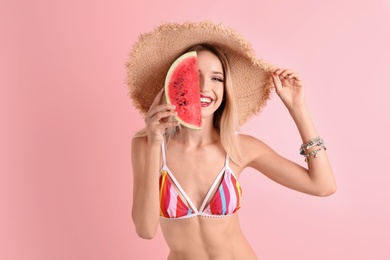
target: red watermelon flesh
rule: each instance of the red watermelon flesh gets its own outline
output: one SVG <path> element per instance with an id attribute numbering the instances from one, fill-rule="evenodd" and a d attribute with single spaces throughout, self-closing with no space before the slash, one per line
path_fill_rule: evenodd
<path id="1" fill-rule="evenodd" d="M 200 96 L 199 75 L 197 61 L 197 55 L 195 51 L 182 54 L 171 66 L 167 74 L 165 82 L 165 95 L 168 103 L 175 105 L 177 114 L 176 119 L 183 125 L 192 129 L 201 129 L 201 107 Z"/>

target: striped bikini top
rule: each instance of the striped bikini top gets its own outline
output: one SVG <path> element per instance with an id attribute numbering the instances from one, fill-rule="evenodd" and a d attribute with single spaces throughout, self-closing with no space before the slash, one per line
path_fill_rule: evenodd
<path id="1" fill-rule="evenodd" d="M 241 204 L 241 197 L 242 191 L 238 181 L 228 164 L 230 159 L 227 154 L 224 167 L 217 176 L 212 184 L 201 205 L 200 209 L 197 209 L 194 204 L 166 165 L 166 159 L 164 143 L 163 141 L 162 148 L 162 152 L 163 166 L 160 172 L 159 184 L 160 194 L 160 216 L 165 218 L 176 219 L 183 219 L 197 216 L 212 217 L 224 217 L 232 214 L 240 208 Z M 184 202 L 181 198 L 178 193 L 179 191 L 186 201 Z M 211 193 L 215 190 L 214 194 Z M 219 185 L 217 189 L 215 188 Z"/>

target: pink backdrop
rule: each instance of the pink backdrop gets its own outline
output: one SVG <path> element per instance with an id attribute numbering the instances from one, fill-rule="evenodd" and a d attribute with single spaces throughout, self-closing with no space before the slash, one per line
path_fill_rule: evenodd
<path id="1" fill-rule="evenodd" d="M 161 1 L 22 1 L 2 0 L 0 4 L 0 211 L 0 259 L 24 260 L 101 259 L 164 259 L 168 251 L 160 232 L 153 241 L 140 240 L 135 234 L 130 215 L 132 196 L 132 178 L 130 158 L 131 135 L 144 124 L 127 97 L 124 66 L 128 52 L 140 33 L 148 31 L 163 21 L 210 20 L 234 27 L 252 42 L 257 55 L 278 66 L 292 68 L 299 72 L 307 87 L 307 100 L 318 131 L 325 138 L 338 184 L 338 193 L 326 198 L 312 197 L 286 189 L 249 170 L 240 177 L 245 195 L 240 217 L 243 229 L 260 259 L 389 259 L 390 180 L 388 167 L 390 120 L 389 114 L 390 22 L 390 5 L 388 0 L 356 1 L 242 1 L 200 0 L 193 3 L 175 0 Z M 243 127 L 242 131 L 262 139 L 283 155 L 304 164 L 297 151 L 301 142 L 291 119 L 275 94 L 265 110 Z"/>

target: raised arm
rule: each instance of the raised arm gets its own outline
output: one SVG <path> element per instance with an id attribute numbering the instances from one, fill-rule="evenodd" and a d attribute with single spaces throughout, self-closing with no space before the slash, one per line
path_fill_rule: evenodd
<path id="1" fill-rule="evenodd" d="M 313 147 L 308 146 L 307 149 L 303 149 L 302 153 L 307 155 L 307 169 L 279 155 L 266 145 L 258 140 L 242 142 L 254 151 L 248 165 L 257 169 L 264 173 L 268 177 L 283 185 L 296 190 L 310 194 L 320 196 L 328 196 L 335 192 L 336 186 L 332 169 L 325 150 L 321 145 L 320 141 L 317 141 Z M 318 136 L 304 101 L 304 90 L 303 85 L 299 76 L 291 70 L 281 69 L 276 69 L 272 75 L 276 91 L 290 113 L 299 131 L 303 144 L 306 144 Z M 245 141 L 252 137 L 243 137 Z"/>
<path id="2" fill-rule="evenodd" d="M 133 195 L 132 218 L 135 225 L 137 234 L 141 237 L 147 239 L 153 238 L 157 229 L 159 221 L 159 173 L 161 166 L 161 144 L 163 140 L 163 135 L 166 128 L 176 126 L 178 122 L 168 122 L 168 117 L 175 115 L 174 106 L 169 104 L 163 104 L 159 105 L 162 97 L 162 91 L 160 91 L 154 101 L 145 117 L 146 131 L 146 136 L 136 137 L 132 139 L 131 157 L 133 172 Z"/>

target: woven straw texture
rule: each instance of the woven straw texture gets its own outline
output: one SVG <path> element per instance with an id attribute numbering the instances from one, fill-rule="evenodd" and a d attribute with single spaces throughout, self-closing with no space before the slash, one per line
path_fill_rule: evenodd
<path id="1" fill-rule="evenodd" d="M 270 64 L 256 58 L 250 44 L 238 34 L 235 30 L 207 21 L 198 23 L 166 23 L 161 25 L 151 32 L 141 35 L 130 52 L 130 60 L 126 63 L 127 73 L 127 83 L 129 87 L 129 95 L 133 101 L 134 106 L 144 115 L 145 115 L 158 92 L 164 85 L 166 75 L 170 66 L 177 57 L 190 47 L 197 44 L 206 43 L 216 45 L 224 51 L 229 60 L 231 70 L 232 82 L 234 89 L 238 111 L 239 124 L 241 125 L 247 121 L 253 115 L 259 113 L 266 103 L 270 96 L 271 86 L 271 78 L 269 73 L 274 67 Z"/>

